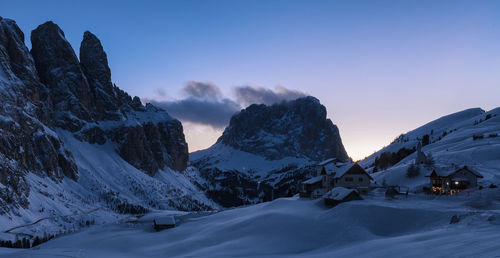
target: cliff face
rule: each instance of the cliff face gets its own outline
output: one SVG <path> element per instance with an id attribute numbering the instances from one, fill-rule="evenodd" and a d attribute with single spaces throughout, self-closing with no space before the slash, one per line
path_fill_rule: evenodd
<path id="1" fill-rule="evenodd" d="M 47 124 L 50 120 L 51 109 L 47 104 L 49 92 L 45 85 L 39 80 L 34 60 L 24 44 L 24 35 L 14 21 L 0 18 L 0 100 L 2 104 L 0 110 L 0 183 L 5 186 L 0 191 L 1 213 L 6 212 L 7 204 L 24 207 L 28 205 L 27 197 L 29 193 L 29 186 L 23 176 L 28 172 L 32 172 L 42 176 L 47 176 L 55 180 L 60 180 L 65 176 L 77 180 L 77 169 L 72 156 L 64 147 L 57 135 Z"/>
<path id="2" fill-rule="evenodd" d="M 332 123 L 330 119 L 326 119 L 326 109 L 315 97 L 306 97 L 295 100 L 269 106 L 263 105 L 252 105 L 231 118 L 230 124 L 225 130 L 218 142 L 243 151 L 263 156 L 273 160 L 289 157 L 302 157 L 317 161 L 334 157 L 343 160 L 349 159 L 343 146 L 337 126 Z"/>
<path id="3" fill-rule="evenodd" d="M 31 33 L 32 51 L 28 50 L 24 43 L 24 34 L 13 20 L 0 18 L 0 121 L 0 182 L 4 187 L 0 189 L 0 202 L 26 207 L 30 187 L 24 178 L 29 172 L 58 181 L 66 177 L 78 181 L 78 169 L 72 154 L 65 147 L 58 132 L 62 130 L 71 132 L 73 136 L 82 141 L 98 144 L 110 142 L 116 147 L 116 152 L 128 163 L 150 175 L 154 175 L 160 169 L 167 167 L 180 171 L 187 167 L 188 153 L 181 123 L 169 116 L 166 112 L 151 105 L 143 106 L 138 97 L 132 98 L 113 84 L 106 54 L 98 38 L 90 32 L 85 32 L 80 51 L 80 61 L 66 39 L 62 30 L 52 22 L 43 23 Z"/>
<path id="4" fill-rule="evenodd" d="M 46 22 L 32 32 L 32 53 L 41 82 L 46 85 L 50 93 L 50 106 L 54 114 L 54 126 L 69 130 L 81 139 L 94 143 L 103 144 L 107 140 L 111 140 L 118 144 L 118 152 L 127 162 L 151 175 L 166 166 L 178 170 L 186 169 L 188 156 L 187 147 L 180 122 L 172 118 L 163 111 L 152 106 L 143 106 L 137 97 L 133 99 L 127 94 L 113 85 L 106 55 L 98 38 L 90 32 L 85 32 L 80 48 L 80 62 L 70 45 L 66 40 L 63 33 L 58 26 L 51 22 Z M 101 126 L 102 122 L 107 122 L 105 127 Z"/>
<path id="5" fill-rule="evenodd" d="M 334 157 L 343 160 L 347 160 L 348 156 L 343 146 L 338 129 L 326 116 L 326 109 L 315 97 L 304 97 L 292 101 L 288 101 L 269 106 L 263 105 L 252 105 L 232 117 L 230 124 L 226 129 L 215 145 L 205 150 L 199 151 L 191 154 L 191 164 L 197 167 L 205 183 L 201 186 L 211 198 L 222 206 L 229 207 L 261 202 L 274 197 L 292 196 L 298 192 L 300 182 L 315 175 L 315 165 L 319 161 Z"/>

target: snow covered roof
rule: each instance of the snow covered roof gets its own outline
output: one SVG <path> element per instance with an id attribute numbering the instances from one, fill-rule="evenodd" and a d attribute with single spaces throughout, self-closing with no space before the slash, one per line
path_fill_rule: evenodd
<path id="1" fill-rule="evenodd" d="M 353 189 L 349 189 L 342 187 L 335 187 L 324 195 L 325 198 L 327 198 L 335 200 L 342 200 L 352 193 L 353 192 L 355 192 L 357 195 L 357 190 Z"/>
<path id="2" fill-rule="evenodd" d="M 334 178 L 339 178 L 346 174 L 353 166 L 355 164 L 347 164 L 347 165 L 339 167 L 335 170 Z"/>
<path id="3" fill-rule="evenodd" d="M 455 172 L 455 170 L 450 168 L 436 167 L 435 167 L 431 172 L 426 175 L 426 177 L 431 177 L 434 173 L 437 176 L 445 177 L 451 174 L 451 173 Z"/>
<path id="4" fill-rule="evenodd" d="M 328 164 L 329 163 L 336 161 L 338 161 L 337 158 L 331 158 L 326 160 L 325 160 L 319 163 L 318 162 L 318 166 L 324 166 Z"/>
<path id="5" fill-rule="evenodd" d="M 452 175 L 462 170 L 465 170 L 476 176 L 476 177 L 483 178 L 483 176 L 477 172 L 470 169 L 469 167 L 465 166 L 464 167 L 457 169 L 446 168 L 442 168 L 438 167 L 439 168 L 434 168 L 432 172 L 430 174 L 426 175 L 426 177 L 430 177 L 434 175 L 432 174 L 435 174 L 435 176 L 443 177 L 447 177 Z"/>
<path id="6" fill-rule="evenodd" d="M 159 225 L 175 225 L 175 218 L 172 216 L 167 216 L 163 217 L 158 217 L 154 219 L 154 222 Z"/>
<path id="7" fill-rule="evenodd" d="M 318 176 L 314 177 L 303 182 L 303 184 L 313 184 L 321 181 L 322 180 L 322 176 Z"/>
<path id="8" fill-rule="evenodd" d="M 337 171 L 339 167 L 335 166 L 337 165 L 333 163 L 329 163 L 329 164 L 323 166 L 323 169 L 324 167 L 326 173 L 329 174 L 333 174 Z"/>
<path id="9" fill-rule="evenodd" d="M 329 164 L 326 166 L 325 167 L 325 172 L 330 175 L 333 175 L 333 178 L 340 178 L 343 176 L 352 168 L 355 166 L 360 168 L 357 168 L 361 170 L 365 173 L 372 179 L 370 175 L 365 172 L 357 163 L 349 163 L 347 164 L 338 166 L 332 165 L 334 164 Z"/>

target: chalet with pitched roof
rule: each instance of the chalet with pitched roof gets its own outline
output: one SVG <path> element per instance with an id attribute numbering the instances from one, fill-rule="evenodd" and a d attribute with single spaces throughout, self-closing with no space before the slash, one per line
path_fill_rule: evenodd
<path id="1" fill-rule="evenodd" d="M 425 177 L 430 177 L 431 192 L 437 194 L 449 194 L 451 195 L 456 194 L 467 189 L 475 189 L 477 186 L 477 182 L 478 178 L 483 178 L 482 175 L 466 166 L 465 166 L 457 170 L 453 170 L 441 169 L 437 168 L 432 171 L 433 172 Z"/>
<path id="2" fill-rule="evenodd" d="M 301 196 L 313 197 L 314 193 L 320 194 L 321 193 L 325 193 L 336 187 L 343 187 L 357 190 L 361 193 L 368 193 L 372 178 L 363 168 L 356 163 L 347 163 L 341 162 L 335 159 L 330 159 L 317 164 L 317 175 L 311 179 L 307 180 L 302 183 L 302 191 Z"/>
<path id="3" fill-rule="evenodd" d="M 357 189 L 361 193 L 368 193 L 370 186 L 372 178 L 358 163 L 350 163 L 334 169 L 330 167 L 325 167 L 324 171 L 322 171 L 322 175 L 324 175 L 326 186 L 330 189 L 334 187 L 343 187 L 351 189 Z"/>

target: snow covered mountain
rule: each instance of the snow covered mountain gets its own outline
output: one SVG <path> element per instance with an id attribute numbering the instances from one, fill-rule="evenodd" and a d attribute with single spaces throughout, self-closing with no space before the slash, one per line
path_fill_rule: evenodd
<path id="1" fill-rule="evenodd" d="M 190 155 L 191 164 L 199 169 L 201 177 L 205 179 L 206 183 L 200 187 L 206 190 L 210 197 L 222 205 L 228 207 L 257 202 L 279 196 L 289 196 L 297 193 L 299 183 L 315 171 L 314 165 L 319 161 L 330 158 L 337 158 L 341 160 L 347 160 L 348 156 L 343 146 L 338 129 L 326 116 L 326 108 L 315 98 L 311 96 L 268 106 L 264 105 L 252 105 L 232 117 L 229 125 L 215 145 L 205 150 L 195 152 Z"/>
<path id="2" fill-rule="evenodd" d="M 436 167 L 450 170 L 465 165 L 485 176 L 479 182 L 480 186 L 487 187 L 491 184 L 500 185 L 500 108 L 496 108 L 487 112 L 479 108 L 472 108 L 442 117 L 398 137 L 390 144 L 360 162 L 362 166 L 374 173 L 373 177 L 380 183 L 404 185 L 418 191 L 422 191 L 422 186 L 429 182 L 425 175 L 431 172 Z M 420 166 L 420 174 L 414 178 L 405 177 L 408 167 L 415 162 L 417 154 L 415 150 L 419 142 L 423 145 L 422 150 L 427 156 L 431 155 L 434 164 Z"/>
<path id="3" fill-rule="evenodd" d="M 125 213 L 135 213 L 150 209 L 171 208 L 187 210 L 209 209 L 218 206 L 212 202 L 180 172 L 186 170 L 188 174 L 193 168 L 187 168 L 188 153 L 181 123 L 162 110 L 150 105 L 143 106 L 138 97 L 132 98 L 112 83 L 106 55 L 98 38 L 88 31 L 84 33 L 79 59 L 66 39 L 62 30 L 52 22 L 43 23 L 31 33 L 31 52 L 24 44 L 24 35 L 14 20 L 0 18 L 0 141 L 0 225 L 11 227 L 42 218 L 47 225 L 55 225 L 58 230 L 73 223 L 72 215 L 87 214 L 89 210 L 96 209 L 94 214 Z M 63 223 L 60 216 L 67 216 Z"/>

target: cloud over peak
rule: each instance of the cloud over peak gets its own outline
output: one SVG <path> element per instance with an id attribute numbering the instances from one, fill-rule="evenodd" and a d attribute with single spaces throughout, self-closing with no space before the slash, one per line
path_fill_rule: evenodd
<path id="1" fill-rule="evenodd" d="M 228 125 L 230 118 L 244 107 L 253 104 L 264 104 L 269 105 L 286 100 L 290 100 L 306 96 L 303 92 L 288 89 L 280 85 L 274 89 L 251 86 L 237 86 L 233 88 L 236 99 L 234 100 L 223 95 L 218 86 L 210 82 L 188 81 L 181 91 L 185 97 L 184 99 L 169 101 L 159 101 L 151 100 L 150 102 L 155 105 L 166 110 L 168 113 L 182 121 L 211 126 L 215 129 L 222 129 Z M 157 90 L 162 93 L 165 91 Z"/>
<path id="2" fill-rule="evenodd" d="M 307 96 L 305 93 L 299 91 L 293 90 L 288 89 L 282 86 L 277 86 L 274 90 L 266 88 L 261 87 L 247 86 L 239 86 L 234 89 L 236 96 L 238 102 L 246 106 L 253 104 L 264 104 L 269 105 L 281 102 L 285 100 L 291 100 Z"/>

